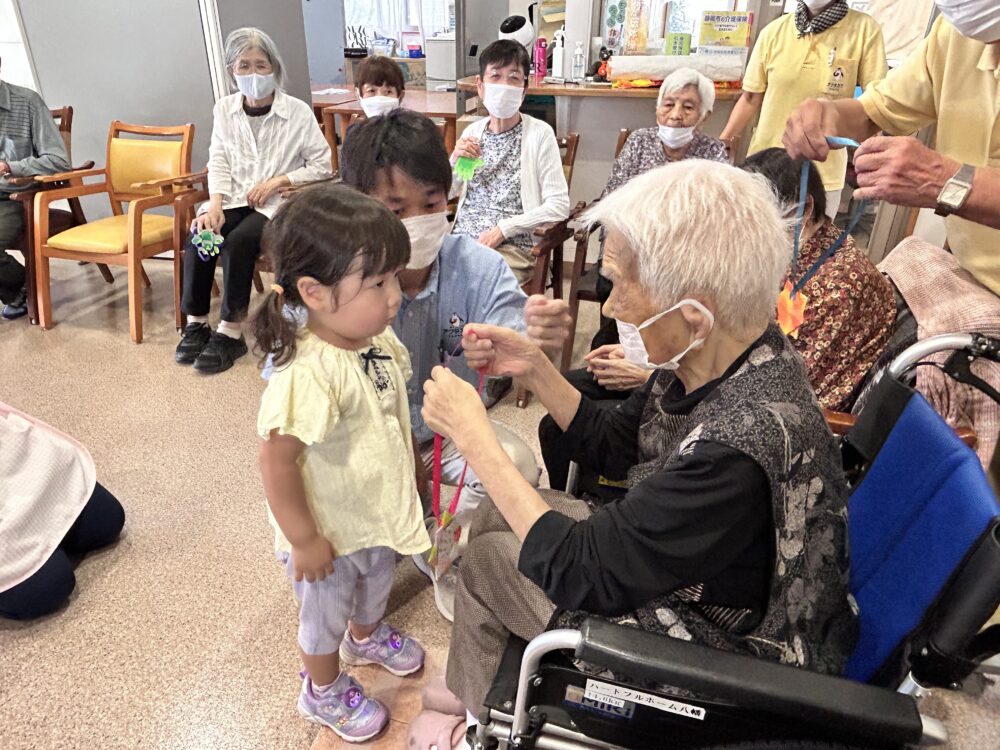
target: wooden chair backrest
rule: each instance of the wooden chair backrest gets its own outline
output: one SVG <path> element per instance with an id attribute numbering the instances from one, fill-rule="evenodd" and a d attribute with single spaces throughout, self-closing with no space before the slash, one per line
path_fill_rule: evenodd
<path id="1" fill-rule="evenodd" d="M 623 127 L 619 132 L 614 153 L 614 159 L 618 158 L 632 130 Z"/>
<path id="2" fill-rule="evenodd" d="M 152 126 L 129 124 L 117 120 L 110 124 L 106 166 L 113 209 L 119 203 L 158 194 L 159 190 L 137 191 L 132 188 L 132 184 L 176 177 L 190 173 L 194 130 L 194 124 L 174 126 Z M 141 136 L 137 137 L 123 137 L 124 135 Z"/>
<path id="3" fill-rule="evenodd" d="M 575 160 L 579 142 L 579 133 L 569 133 L 568 135 L 558 138 L 557 142 L 562 154 L 562 164 L 567 186 L 571 186 Z"/>
<path id="4" fill-rule="evenodd" d="M 59 108 L 50 110 L 51 115 L 56 122 L 58 129 L 63 140 L 68 159 L 72 165 L 71 135 L 72 131 L 73 109 L 70 105 Z"/>

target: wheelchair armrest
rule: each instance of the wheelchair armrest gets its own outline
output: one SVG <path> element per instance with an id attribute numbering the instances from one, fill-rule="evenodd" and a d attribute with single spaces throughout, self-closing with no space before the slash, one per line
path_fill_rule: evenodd
<path id="1" fill-rule="evenodd" d="M 575 651 L 576 657 L 637 679 L 668 685 L 757 710 L 832 727 L 848 725 L 854 733 L 889 742 L 918 743 L 923 735 L 922 719 L 912 698 L 888 690 L 743 655 L 723 651 L 589 617 L 581 629 L 582 641 Z"/>

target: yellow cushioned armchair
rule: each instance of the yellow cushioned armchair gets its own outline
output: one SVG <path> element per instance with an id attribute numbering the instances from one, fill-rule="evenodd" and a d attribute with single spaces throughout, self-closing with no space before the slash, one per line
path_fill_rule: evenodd
<path id="1" fill-rule="evenodd" d="M 172 205 L 177 193 L 173 181 L 190 173 L 194 125 L 166 126 L 143 126 L 114 121 L 109 130 L 106 167 L 40 177 L 39 182 L 63 181 L 72 178 L 79 184 L 38 193 L 35 204 L 34 244 L 41 328 L 48 329 L 53 325 L 51 302 L 49 259 L 56 258 L 124 266 L 128 269 L 129 318 L 131 339 L 137 343 L 142 342 L 142 260 L 173 249 L 175 279 L 179 278 L 180 248 L 174 247 L 174 217 L 147 212 L 152 208 Z M 101 193 L 108 195 L 113 215 L 50 236 L 49 205 L 54 201 Z M 103 179 L 90 183 L 85 180 L 98 177 Z M 181 319 L 178 307 L 174 314 Z"/>

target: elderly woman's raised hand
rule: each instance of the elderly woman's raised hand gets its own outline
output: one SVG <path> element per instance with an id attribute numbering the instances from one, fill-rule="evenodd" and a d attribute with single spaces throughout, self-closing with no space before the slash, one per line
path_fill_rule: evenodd
<path id="1" fill-rule="evenodd" d="M 546 356 L 544 352 L 528 338 L 518 332 L 502 327 L 483 324 L 475 324 L 465 326 L 462 344 L 468 366 L 477 370 L 485 370 L 486 375 L 521 377 L 530 374 Z"/>
<path id="2" fill-rule="evenodd" d="M 481 147 L 478 139 L 473 137 L 464 137 L 457 141 L 451 157 L 452 165 L 456 162 L 458 158 L 463 157 L 474 159 L 481 157 Z"/>
<path id="3" fill-rule="evenodd" d="M 524 310 L 524 315 L 528 338 L 551 356 L 556 356 L 568 337 L 572 319 L 569 313 L 569 304 L 563 299 L 550 299 L 539 293 L 528 298 Z"/>
<path id="4" fill-rule="evenodd" d="M 421 413 L 426 424 L 435 432 L 454 441 L 457 446 L 468 445 L 470 441 L 492 434 L 485 407 L 475 388 L 442 366 L 436 366 L 431 373 L 431 378 L 424 383 L 424 398 Z"/>
<path id="5" fill-rule="evenodd" d="M 594 350 L 585 356 L 586 369 L 593 374 L 599 385 L 609 390 L 624 391 L 633 390 L 642 386 L 647 382 L 652 372 L 630 362 L 625 358 L 624 349 L 620 344 L 607 344 Z"/>

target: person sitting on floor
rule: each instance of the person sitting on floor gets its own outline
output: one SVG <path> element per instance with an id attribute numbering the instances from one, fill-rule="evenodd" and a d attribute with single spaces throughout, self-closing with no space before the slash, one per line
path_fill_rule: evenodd
<path id="1" fill-rule="evenodd" d="M 835 254 L 823 263 L 801 289 L 805 304 L 801 325 L 788 333 L 791 343 L 804 359 L 808 375 L 821 407 L 836 411 L 850 411 L 861 385 L 890 340 L 896 311 L 892 286 L 849 235 Z M 842 233 L 825 211 L 826 194 L 818 169 L 809 161 L 808 188 L 795 272 L 789 274 L 787 280 L 793 287 L 837 241 Z M 746 170 L 761 174 L 771 182 L 779 199 L 793 215 L 798 201 L 803 160 L 793 160 L 782 148 L 769 148 L 749 156 L 743 166 Z"/>
<path id="2" fill-rule="evenodd" d="M 90 453 L 79 442 L 48 425 L 0 402 L 0 617 L 27 621 L 54 612 L 66 604 L 76 584 L 73 558 L 111 544 L 118 538 L 124 525 L 125 513 L 119 501 L 96 480 L 96 470 Z"/>
<path id="3" fill-rule="evenodd" d="M 359 102 L 366 117 L 372 117 L 386 113 L 400 106 L 405 93 L 405 80 L 401 69 L 398 64 L 388 57 L 379 55 L 364 58 L 354 72 L 356 92 Z"/>
<path id="4" fill-rule="evenodd" d="M 568 306 L 564 300 L 553 300 L 537 295 L 527 299 L 500 255 L 469 237 L 448 233 L 447 202 L 452 174 L 443 140 L 435 124 L 428 118 L 411 110 L 399 109 L 355 124 L 349 131 L 341 155 L 343 182 L 381 201 L 399 217 L 410 235 L 411 253 L 408 265 L 399 275 L 404 299 L 392 327 L 410 353 L 414 375 L 407 387 L 421 493 L 425 497 L 433 455 L 433 432 L 419 415 L 424 396 L 421 386 L 435 366 L 444 364 L 471 385 L 479 384 L 480 373 L 467 365 L 462 354 L 462 330 L 469 322 L 488 322 L 526 332 L 533 341 L 555 357 L 568 334 Z M 491 426 L 523 478 L 534 485 L 540 473 L 532 451 L 515 433 L 495 421 Z M 459 526 L 468 523 L 485 494 L 472 469 L 468 470 L 457 516 Z M 466 462 L 451 441 L 444 441 L 442 478 L 445 483 L 458 484 Z M 435 581 L 436 600 L 443 615 L 451 620 L 452 581 Z M 487 387 L 482 397 L 489 406 L 496 401 Z M 415 560 L 425 573 L 430 569 L 421 560 Z"/>
<path id="5" fill-rule="evenodd" d="M 627 359 L 654 372 L 649 382 L 615 410 L 599 410 L 567 382 L 539 349 L 517 332 L 489 325 L 469 325 L 463 335 L 467 361 L 492 373 L 520 376 L 564 431 L 562 449 L 610 476 L 628 478 L 628 495 L 593 512 L 584 502 L 553 491 L 541 493 L 524 482 L 498 445 L 473 388 L 441 367 L 424 386 L 423 416 L 430 426 L 456 443 L 490 494 L 473 525 L 460 569 L 446 685 L 470 712 L 479 712 L 511 633 L 528 641 L 550 627 L 578 627 L 588 614 L 626 625 L 824 673 L 839 674 L 855 642 L 856 624 L 848 593 L 847 489 L 837 448 L 813 394 L 803 363 L 773 320 L 780 282 L 787 272 L 790 249 L 787 224 L 765 179 L 727 165 L 694 159 L 642 175 L 598 203 L 586 217 L 608 227 L 604 270 L 615 283 L 605 311 L 619 322 Z M 426 749 L 461 717 L 421 722 L 428 736 L 412 737 L 411 747 Z M 690 247 L 699 248 L 698 263 L 690 263 Z"/>
<path id="6" fill-rule="evenodd" d="M 0 316 L 10 321 L 25 316 L 28 310 L 24 268 L 7 253 L 7 249 L 19 246 L 24 227 L 23 204 L 9 199 L 9 194 L 19 189 L 9 184 L 7 178 L 60 173 L 71 169 L 64 143 L 47 106 L 40 96 L 34 91 L 0 80 L 0 303 L 4 304 Z"/>
<path id="7" fill-rule="evenodd" d="M 535 267 L 531 250 L 534 245 L 533 230 L 540 225 L 565 219 L 570 213 L 569 193 L 555 134 L 547 123 L 519 112 L 528 84 L 530 61 L 525 48 L 514 40 L 499 40 L 489 45 L 479 56 L 480 74 L 477 78 L 478 95 L 489 113 L 488 117 L 469 125 L 456 145 L 451 158 L 454 165 L 460 157 L 482 159 L 483 163 L 467 183 L 455 174 L 455 187 L 461 191 L 453 233 L 470 236 L 503 255 L 521 285 L 529 280 Z"/>
<path id="8" fill-rule="evenodd" d="M 248 351 L 243 334 L 243 322 L 249 306 L 252 282 L 264 226 L 283 200 L 282 188 L 332 176 L 330 148 L 320 130 L 310 105 L 284 93 L 284 66 L 273 40 L 260 29 L 248 27 L 235 30 L 225 40 L 226 69 L 237 92 L 216 102 L 208 165 L 208 200 L 191 226 L 194 233 L 209 230 L 225 238 L 218 255 L 203 256 L 190 242 L 185 249 L 181 308 L 188 321 L 175 352 L 175 360 L 207 375 L 226 371 Z M 220 259 L 223 267 L 221 322 L 214 333 L 208 323 L 216 264 Z"/>

